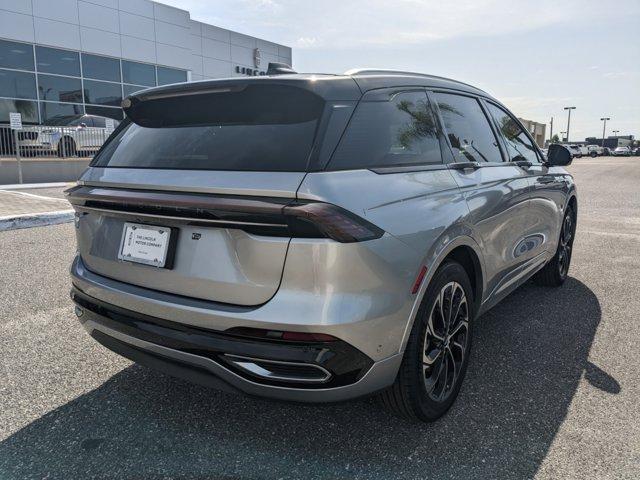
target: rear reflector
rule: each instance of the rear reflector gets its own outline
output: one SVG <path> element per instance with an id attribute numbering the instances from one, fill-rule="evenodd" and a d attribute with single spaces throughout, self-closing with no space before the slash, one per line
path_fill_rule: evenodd
<path id="1" fill-rule="evenodd" d="M 337 338 L 327 334 L 321 333 L 316 333 L 298 332 L 258 329 L 246 327 L 235 327 L 227 330 L 227 333 L 240 336 L 296 342 L 309 343 L 317 343 L 338 341 Z"/>
<path id="2" fill-rule="evenodd" d="M 426 266 L 424 264 L 421 268 L 419 273 L 413 285 L 411 292 L 412 294 L 416 294 L 419 290 L 421 285 L 428 270 Z"/>

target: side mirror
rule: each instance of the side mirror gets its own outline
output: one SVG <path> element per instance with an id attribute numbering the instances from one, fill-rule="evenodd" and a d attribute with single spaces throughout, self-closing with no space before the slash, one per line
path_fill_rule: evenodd
<path id="1" fill-rule="evenodd" d="M 548 149 L 547 158 L 547 165 L 552 166 L 566 166 L 572 163 L 572 154 L 565 146 L 558 144 L 551 144 Z"/>

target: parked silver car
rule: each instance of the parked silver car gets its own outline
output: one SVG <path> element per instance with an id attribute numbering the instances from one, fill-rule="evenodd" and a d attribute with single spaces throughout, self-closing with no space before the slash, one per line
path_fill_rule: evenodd
<path id="1" fill-rule="evenodd" d="M 572 177 L 561 167 L 572 160 L 567 149 L 551 144 L 546 160 L 526 130 L 502 104 L 477 88 L 440 77 L 402 72 L 361 70 L 340 75 L 272 74 L 263 77 L 215 80 L 153 88 L 130 96 L 122 102 L 127 116 L 67 196 L 75 209 L 78 252 L 71 269 L 76 314 L 92 337 L 108 348 L 135 361 L 187 379 L 229 391 L 302 402 L 332 402 L 379 392 L 387 406 L 406 416 L 431 421 L 444 414 L 457 396 L 468 364 L 475 319 L 533 276 L 541 285 L 558 286 L 565 281 L 570 264 L 577 214 L 576 191 Z"/>

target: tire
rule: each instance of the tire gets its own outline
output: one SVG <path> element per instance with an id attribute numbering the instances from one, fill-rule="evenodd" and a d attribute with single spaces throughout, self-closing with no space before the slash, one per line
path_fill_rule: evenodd
<path id="1" fill-rule="evenodd" d="M 552 287 L 559 287 L 564 283 L 568 275 L 568 271 L 570 267 L 573 243 L 575 237 L 576 217 L 573 207 L 568 206 L 563 221 L 563 222 L 557 249 L 553 258 L 534 276 L 534 280 L 538 285 Z"/>
<path id="2" fill-rule="evenodd" d="M 597 153 L 594 151 L 590 153 L 590 155 L 592 158 L 596 158 L 597 157 Z"/>
<path id="3" fill-rule="evenodd" d="M 77 152 L 75 141 L 69 137 L 64 137 L 59 141 L 57 149 L 57 154 L 59 158 L 70 157 L 75 156 Z"/>
<path id="4" fill-rule="evenodd" d="M 437 271 L 429 285 L 417 314 L 405 351 L 402 363 L 393 385 L 380 394 L 380 400 L 385 407 L 394 413 L 410 419 L 431 422 L 442 416 L 453 404 L 458 394 L 466 372 L 470 354 L 472 335 L 472 325 L 475 313 L 472 289 L 467 273 L 459 263 L 447 260 Z M 455 308 L 457 315 L 448 321 L 444 317 Z M 448 307 L 451 300 L 454 308 Z M 445 304 L 445 309 L 440 309 L 441 304 Z"/>

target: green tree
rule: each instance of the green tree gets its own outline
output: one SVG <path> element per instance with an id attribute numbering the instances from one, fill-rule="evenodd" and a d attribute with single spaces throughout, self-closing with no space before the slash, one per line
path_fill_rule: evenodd
<path id="1" fill-rule="evenodd" d="M 551 139 L 551 143 L 559 143 L 560 141 L 560 139 L 558 135 L 556 134 L 554 134 Z"/>

